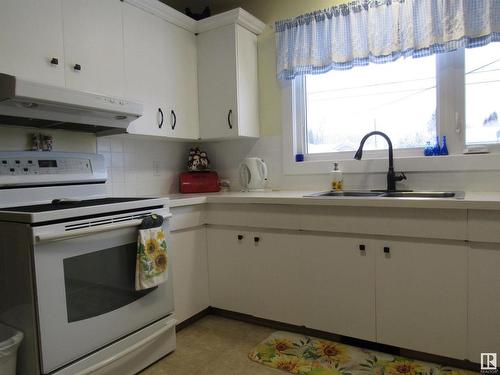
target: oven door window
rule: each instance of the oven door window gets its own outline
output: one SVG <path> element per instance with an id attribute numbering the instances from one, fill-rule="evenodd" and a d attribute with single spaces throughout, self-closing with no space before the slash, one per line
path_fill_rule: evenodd
<path id="1" fill-rule="evenodd" d="M 136 242 L 69 258 L 63 259 L 68 322 L 74 322 L 98 316 L 113 311 L 129 304 L 141 298 L 156 288 L 140 291 L 135 291 L 135 269 L 137 245 Z"/>

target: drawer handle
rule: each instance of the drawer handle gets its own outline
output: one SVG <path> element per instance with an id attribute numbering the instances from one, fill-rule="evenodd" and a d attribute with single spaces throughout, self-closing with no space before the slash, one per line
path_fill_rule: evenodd
<path id="1" fill-rule="evenodd" d="M 384 247 L 384 249 L 383 249 L 385 254 L 390 254 L 390 247 Z"/>
<path id="2" fill-rule="evenodd" d="M 158 127 L 161 129 L 163 125 L 164 119 L 164 117 L 163 112 L 161 108 L 158 108 L 158 112 L 160 115 L 160 120 L 158 122 Z"/>
<path id="3" fill-rule="evenodd" d="M 176 126 L 177 120 L 177 118 L 174 110 L 171 110 L 171 126 L 172 130 L 174 130 Z"/>
<path id="4" fill-rule="evenodd" d="M 58 58 L 54 57 L 52 57 L 50 61 L 50 64 L 54 65 L 58 65 L 59 63 L 59 62 Z"/>
<path id="5" fill-rule="evenodd" d="M 73 67 L 75 71 L 81 71 L 82 68 L 80 64 L 75 64 L 74 67 Z"/>
<path id="6" fill-rule="evenodd" d="M 233 126 L 231 120 L 232 114 L 232 110 L 231 108 L 228 112 L 227 119 L 228 125 L 230 129 L 233 129 Z"/>

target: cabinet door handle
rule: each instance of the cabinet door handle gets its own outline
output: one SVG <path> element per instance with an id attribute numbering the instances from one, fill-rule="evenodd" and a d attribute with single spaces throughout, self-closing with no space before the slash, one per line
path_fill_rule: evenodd
<path id="1" fill-rule="evenodd" d="M 366 249 L 365 245 L 364 244 L 360 244 L 359 246 L 359 250 L 361 251 L 365 251 Z"/>
<path id="2" fill-rule="evenodd" d="M 163 112 L 161 108 L 158 108 L 158 112 L 160 115 L 160 120 L 158 122 L 158 127 L 161 129 L 163 125 L 164 119 L 164 117 Z"/>
<path id="3" fill-rule="evenodd" d="M 171 126 L 172 130 L 174 130 L 176 126 L 177 120 L 177 118 L 174 110 L 171 110 Z"/>
<path id="4" fill-rule="evenodd" d="M 239 241 L 243 240 L 244 236 L 240 234 L 237 236 L 237 238 Z"/>
<path id="5" fill-rule="evenodd" d="M 233 129 L 233 126 L 231 120 L 232 114 L 232 110 L 231 108 L 228 112 L 227 119 L 228 125 L 230 129 Z"/>
<path id="6" fill-rule="evenodd" d="M 59 63 L 59 62 L 58 58 L 54 57 L 52 57 L 50 61 L 50 64 L 53 65 L 58 65 Z"/>
<path id="7" fill-rule="evenodd" d="M 384 253 L 386 254 L 390 254 L 390 247 L 387 247 L 387 246 L 383 248 Z"/>
<path id="8" fill-rule="evenodd" d="M 75 64 L 74 67 L 73 67 L 75 71 L 81 71 L 82 68 L 80 64 Z"/>

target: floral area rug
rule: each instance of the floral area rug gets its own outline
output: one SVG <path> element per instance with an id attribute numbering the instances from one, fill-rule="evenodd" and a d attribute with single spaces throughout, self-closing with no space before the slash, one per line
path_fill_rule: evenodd
<path id="1" fill-rule="evenodd" d="M 287 332 L 275 332 L 256 347 L 249 354 L 249 359 L 272 368 L 283 370 L 293 374 L 304 375 L 445 375 L 465 375 L 476 374 L 473 372 L 414 360 L 350 346 L 338 343 Z"/>

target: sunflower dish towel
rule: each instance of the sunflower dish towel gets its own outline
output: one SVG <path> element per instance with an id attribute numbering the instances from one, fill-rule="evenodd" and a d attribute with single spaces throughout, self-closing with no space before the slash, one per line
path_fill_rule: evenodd
<path id="1" fill-rule="evenodd" d="M 138 246 L 136 262 L 135 289 L 140 290 L 148 289 L 157 286 L 166 281 L 168 277 L 167 270 L 168 260 L 167 249 L 167 245 L 163 228 L 163 217 L 155 215 L 151 215 L 143 219 L 142 223 L 139 227 L 138 240 Z"/>

